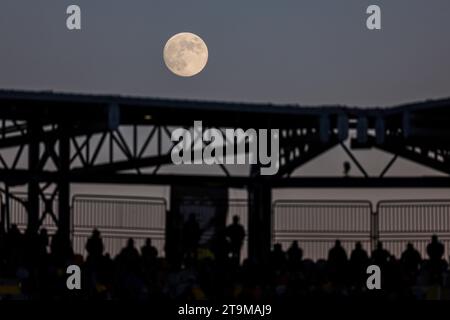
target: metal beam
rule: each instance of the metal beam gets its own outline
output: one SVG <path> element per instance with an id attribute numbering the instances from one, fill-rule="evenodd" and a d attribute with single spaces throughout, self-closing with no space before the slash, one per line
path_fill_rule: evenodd
<path id="1" fill-rule="evenodd" d="M 29 177 L 26 181 L 28 184 L 27 212 L 28 216 L 27 223 L 28 221 L 28 230 L 31 232 L 37 232 L 39 227 L 39 217 L 40 213 L 39 202 L 39 158 L 40 154 L 39 137 L 41 128 L 39 124 L 31 120 L 28 125 L 29 129 L 28 133 L 30 139 L 28 149 L 28 166 L 29 170 L 27 172 Z M 13 173 L 15 170 L 11 170 Z"/>
<path id="2" fill-rule="evenodd" d="M 60 128 L 59 151 L 59 170 L 58 189 L 59 193 L 58 198 L 58 229 L 62 237 L 66 240 L 70 239 L 71 224 L 70 195 L 70 181 L 68 175 L 70 168 L 70 138 L 67 130 L 67 126 L 62 125 Z"/>
<path id="3" fill-rule="evenodd" d="M 165 154 L 167 155 L 145 157 L 141 158 L 137 158 L 109 163 L 98 164 L 87 167 L 76 168 L 72 169 L 73 173 L 86 173 L 93 172 L 91 173 L 110 172 L 114 172 L 142 168 L 150 167 L 159 165 L 170 164 L 172 163 L 170 154 Z"/>
<path id="4" fill-rule="evenodd" d="M 360 177 L 292 177 L 288 178 L 265 176 L 258 177 L 242 176 L 224 176 L 160 174 L 115 174 L 103 173 L 99 174 L 91 173 L 68 173 L 68 180 L 72 183 L 126 184 L 135 185 L 170 185 L 174 184 L 191 185 L 194 180 L 197 185 L 209 186 L 213 185 L 220 186 L 226 186 L 236 188 L 244 188 L 253 183 L 260 181 L 268 183 L 274 188 L 450 188 L 450 177 L 441 176 L 441 177 L 420 176 L 412 177 L 372 177 L 368 178 Z M 30 173 L 26 170 L 0 170 L 0 181 L 9 183 L 10 185 L 27 183 L 31 177 Z M 42 172 L 34 178 L 41 182 L 50 182 L 58 180 L 58 172 Z"/>

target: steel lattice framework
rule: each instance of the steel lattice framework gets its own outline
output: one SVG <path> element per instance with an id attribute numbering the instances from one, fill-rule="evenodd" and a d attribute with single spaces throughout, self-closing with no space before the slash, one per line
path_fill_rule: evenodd
<path id="1" fill-rule="evenodd" d="M 310 107 L 132 98 L 116 96 L 99 96 L 60 94 L 45 92 L 0 91 L 0 180 L 4 183 L 3 196 L 10 197 L 9 187 L 26 184 L 28 191 L 26 203 L 29 229 L 36 231 L 47 214 L 51 216 L 63 234 L 70 235 L 70 183 L 154 184 L 167 185 L 179 184 L 214 185 L 248 188 L 250 201 L 249 228 L 250 254 L 263 259 L 270 245 L 271 188 L 289 187 L 450 187 L 450 127 L 450 100 L 429 101 L 390 108 L 353 108 L 341 106 Z M 185 174 L 164 174 L 161 169 L 172 165 L 170 153 L 174 143 L 170 139 L 172 131 L 177 127 L 191 128 L 195 120 L 202 120 L 204 127 L 231 128 L 280 129 L 280 168 L 276 176 L 260 176 L 255 164 L 246 176 L 233 174 L 225 165 L 219 165 L 219 174 L 192 175 L 187 166 Z M 360 178 L 314 177 L 292 177 L 293 171 L 335 146 L 341 146 L 364 175 Z M 394 155 L 379 176 L 371 177 L 353 155 L 352 148 L 377 148 Z M 386 173 L 399 156 L 440 171 L 446 175 L 430 177 L 386 177 Z M 350 148 L 344 143 L 351 136 Z M 45 204 L 41 211 L 40 200 Z M 2 228 L 6 222 L 2 217 Z"/>

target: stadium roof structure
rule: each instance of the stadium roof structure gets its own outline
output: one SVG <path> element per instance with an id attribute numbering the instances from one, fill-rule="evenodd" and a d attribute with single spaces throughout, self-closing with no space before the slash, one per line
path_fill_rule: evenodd
<path id="1" fill-rule="evenodd" d="M 29 228 L 36 230 L 42 220 L 39 207 L 39 197 L 53 185 L 53 198 L 59 201 L 58 226 L 68 234 L 70 227 L 70 183 L 154 184 L 169 185 L 190 184 L 248 188 L 255 201 L 263 201 L 253 210 L 263 216 L 268 215 L 271 188 L 296 187 L 450 187 L 450 99 L 433 100 L 392 107 L 359 108 L 336 105 L 319 107 L 287 105 L 194 101 L 138 98 L 117 96 L 68 94 L 48 92 L 0 91 L 0 181 L 4 183 L 4 194 L 8 195 L 10 186 L 26 185 L 28 189 L 27 207 Z M 179 127 L 189 128 L 200 119 L 205 127 L 230 128 L 280 129 L 280 168 L 275 176 L 261 176 L 255 173 L 256 165 L 245 175 L 234 175 L 224 165 L 220 165 L 220 174 L 193 175 L 187 165 L 184 174 L 162 174 L 160 167 L 173 165 L 170 154 L 173 144 L 170 138 L 172 130 Z M 341 146 L 362 173 L 362 177 L 300 177 L 291 175 L 298 168 L 336 146 Z M 394 155 L 379 176 L 371 177 L 354 156 L 352 150 L 359 148 L 378 148 Z M 432 168 L 444 174 L 434 176 L 388 177 L 386 173 L 399 156 Z M 52 212 L 50 203 L 46 211 Z M 350 139 L 349 147 L 345 142 Z"/>
<path id="2" fill-rule="evenodd" d="M 140 169 L 171 164 L 168 153 L 162 154 L 162 149 L 172 144 L 169 135 L 171 127 L 189 127 L 197 120 L 201 120 L 206 127 L 233 128 L 277 128 L 281 130 L 281 167 L 277 177 L 267 178 L 280 187 L 284 184 L 280 178 L 289 176 L 295 169 L 329 149 L 348 139 L 350 130 L 355 130 L 356 134 L 351 141 L 351 148 L 378 148 L 449 174 L 450 168 L 447 161 L 450 136 L 450 99 L 428 101 L 384 108 L 362 108 L 341 106 L 309 107 L 293 105 L 283 105 L 154 99 L 99 95 L 64 94 L 49 92 L 0 91 L 0 146 L 1 150 L 19 148 L 22 156 L 31 142 L 40 143 L 42 149 L 48 149 L 40 160 L 42 165 L 37 178 L 42 181 L 51 180 L 58 170 L 44 170 L 46 161 L 57 157 L 56 143 L 61 135 L 61 129 L 70 141 L 71 166 L 69 172 L 73 182 L 108 182 L 163 183 L 165 179 L 147 179 Z M 3 168 L 2 180 L 13 184 L 27 181 L 30 173 L 18 158 L 9 165 L 0 151 L 0 163 Z M 124 135 L 120 130 L 124 127 L 149 127 L 149 135 L 138 133 Z M 138 139 L 146 141 L 142 147 L 148 147 L 155 138 L 159 143 L 159 152 L 149 154 L 139 145 Z M 401 179 L 396 179 L 400 183 L 370 182 L 354 182 L 359 186 L 390 186 L 401 185 Z M 225 172 L 229 184 L 243 185 L 246 177 L 242 176 L 235 179 Z M 123 173 L 128 170 L 136 170 L 136 179 L 128 179 L 128 172 L 122 177 L 110 175 Z M 107 153 L 113 153 L 110 159 L 100 159 L 99 155 L 108 149 Z M 177 178 L 167 178 L 169 182 L 183 183 L 178 174 Z M 305 186 L 321 186 L 307 178 Z M 351 179 L 345 179 L 342 186 L 354 184 Z M 206 177 L 205 181 L 216 181 L 215 177 Z M 428 180 L 440 186 L 439 179 Z M 118 153 L 123 153 L 123 157 L 113 158 Z M 102 172 L 107 173 L 107 177 L 101 177 Z M 325 182 L 324 178 L 315 180 Z M 409 182 L 403 186 L 412 186 Z M 83 172 L 89 173 L 84 178 Z M 340 184 L 334 181 L 333 186 Z M 286 182 L 290 187 L 294 184 Z"/>

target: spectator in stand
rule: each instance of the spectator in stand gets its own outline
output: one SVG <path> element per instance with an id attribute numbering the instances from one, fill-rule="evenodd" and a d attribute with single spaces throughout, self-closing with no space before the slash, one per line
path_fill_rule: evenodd
<path id="1" fill-rule="evenodd" d="M 408 243 L 407 246 L 406 250 L 402 253 L 400 261 L 404 269 L 407 273 L 411 273 L 416 274 L 419 269 L 420 263 L 421 265 L 422 259 L 420 253 L 415 249 L 412 243 Z"/>
<path id="2" fill-rule="evenodd" d="M 61 267 L 66 265 L 72 259 L 74 255 L 71 242 L 69 237 L 64 236 L 61 232 L 57 231 L 52 237 L 51 242 L 51 255 L 54 262 L 57 266 Z"/>
<path id="3" fill-rule="evenodd" d="M 437 235 L 433 235 L 432 238 L 431 242 L 427 246 L 427 253 L 430 259 L 430 261 L 439 261 L 441 260 L 444 253 L 444 246 L 438 239 Z"/>
<path id="4" fill-rule="evenodd" d="M 329 250 L 328 257 L 328 265 L 330 274 L 330 278 L 333 283 L 339 286 L 343 285 L 347 280 L 347 274 L 346 274 L 348 258 L 345 250 L 342 246 L 340 240 L 335 240 L 335 246 Z"/>
<path id="5" fill-rule="evenodd" d="M 149 264 L 153 264 L 156 260 L 158 256 L 158 250 L 152 244 L 152 240 L 151 238 L 147 238 L 144 246 L 142 246 L 141 250 L 141 254 L 143 259 L 145 263 Z"/>
<path id="6" fill-rule="evenodd" d="M 347 254 L 345 250 L 342 246 L 340 240 L 336 240 L 335 242 L 335 246 L 329 250 L 328 257 L 328 262 L 332 264 L 339 265 L 345 265 L 347 262 Z"/>
<path id="7" fill-rule="evenodd" d="M 384 249 L 381 241 L 379 241 L 375 250 L 372 251 L 371 259 L 373 264 L 377 265 L 381 268 L 385 266 L 389 260 L 390 256 L 391 256 L 388 250 Z"/>
<path id="8" fill-rule="evenodd" d="M 173 299 L 188 301 L 203 299 L 218 301 L 227 298 L 239 301 L 275 301 L 287 298 L 302 299 L 306 297 L 323 298 L 371 298 L 373 293 L 363 290 L 367 276 L 364 268 L 369 262 L 367 254 L 360 243 L 356 243 L 348 262 L 346 253 L 339 240 L 329 252 L 327 260 L 313 261 L 305 258 L 295 240 L 285 254 L 280 244 L 275 244 L 267 263 L 246 258 L 243 264 L 230 263 L 232 258 L 226 257 L 222 260 L 211 259 L 193 260 L 186 256 L 182 269 L 163 258 L 156 259 L 156 263 L 147 264 L 146 259 L 155 259 L 157 253 L 149 238 L 141 249 L 142 257 L 136 248 L 133 239 L 129 239 L 126 245 L 114 259 L 103 253 L 103 246 L 99 232 L 94 230 L 85 247 L 90 256 L 102 256 L 95 265 L 90 260 L 84 261 L 79 255 L 71 258 L 71 245 L 58 234 L 53 236 L 51 243 L 52 259 L 46 259 L 46 233 L 43 229 L 35 242 L 36 236 L 27 232 L 25 236 L 15 226 L 0 236 L 0 300 L 5 298 L 2 290 L 14 286 L 16 293 L 25 299 L 114 299 L 138 300 Z M 430 259 L 420 264 L 420 255 L 412 245 L 408 245 L 400 260 L 386 254 L 386 250 L 379 244 L 373 255 L 374 260 L 382 264 L 386 261 L 382 273 L 382 290 L 376 292 L 377 296 L 390 299 L 444 297 L 447 293 L 443 275 L 448 272 L 447 265 L 443 258 L 444 246 L 434 236 L 427 248 Z M 82 291 L 68 292 L 66 285 L 67 276 L 65 271 L 68 264 L 78 264 L 82 269 Z M 37 251 L 41 257 L 37 264 L 35 259 Z M 290 266 L 300 263 L 298 268 Z"/>
<path id="9" fill-rule="evenodd" d="M 291 245 L 287 251 L 287 256 L 289 265 L 291 269 L 297 269 L 300 267 L 303 256 L 303 250 L 299 247 L 298 242 L 296 239 L 295 241 L 293 241 Z"/>
<path id="10" fill-rule="evenodd" d="M 236 261 L 240 262 L 240 258 L 241 250 L 245 236 L 245 231 L 243 226 L 239 222 L 239 218 L 236 214 L 233 218 L 233 223 L 227 227 L 225 232 L 229 245 L 229 249 L 231 253 L 231 258 Z"/>
<path id="11" fill-rule="evenodd" d="M 271 265 L 274 270 L 279 270 L 283 268 L 285 266 L 286 262 L 286 257 L 285 253 L 282 248 L 281 244 L 278 243 L 274 245 L 274 246 L 270 256 Z"/>
<path id="12" fill-rule="evenodd" d="M 103 241 L 100 235 L 100 233 L 98 229 L 94 229 L 91 236 L 88 240 L 85 248 L 88 253 L 88 259 L 99 259 L 103 254 L 104 248 Z"/>
<path id="13" fill-rule="evenodd" d="M 368 254 L 363 248 L 361 242 L 358 241 L 355 245 L 355 247 L 351 253 L 350 260 L 350 267 L 353 283 L 354 284 L 360 286 L 364 285 L 366 276 L 366 269 L 369 263 L 369 259 Z"/>
<path id="14" fill-rule="evenodd" d="M 447 267 L 447 264 L 443 257 L 445 250 L 444 246 L 438 239 L 437 235 L 433 235 L 431 242 L 427 246 L 427 253 L 429 257 L 429 261 L 427 265 L 427 268 L 430 275 L 430 282 L 433 284 L 441 284 L 443 280 L 443 273 Z"/>
<path id="15" fill-rule="evenodd" d="M 127 242 L 127 243 L 126 247 L 122 249 L 119 255 L 120 258 L 122 262 L 126 265 L 134 266 L 138 264 L 140 259 L 140 256 L 138 251 L 135 247 L 134 240 L 130 237 Z"/>

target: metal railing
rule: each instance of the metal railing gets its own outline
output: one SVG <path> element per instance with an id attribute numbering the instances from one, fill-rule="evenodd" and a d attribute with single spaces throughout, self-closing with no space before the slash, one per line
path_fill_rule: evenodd
<path id="1" fill-rule="evenodd" d="M 383 242 L 384 247 L 396 256 L 400 256 L 406 247 L 408 242 L 412 243 L 419 251 L 426 258 L 426 247 L 430 240 L 431 236 L 435 234 L 445 246 L 445 258 L 448 258 L 450 253 L 450 200 L 391 200 L 389 201 L 381 201 L 377 204 L 378 226 L 377 232 L 379 240 Z"/>
<path id="2" fill-rule="evenodd" d="M 16 224 L 22 232 L 26 230 L 27 226 L 28 217 L 27 208 L 27 194 L 22 192 L 17 192 L 8 196 L 4 201 L 2 198 L 2 207 L 5 211 L 7 206 L 9 211 L 8 224 Z M 41 226 L 49 231 L 50 234 L 53 234 L 57 229 L 56 223 L 49 214 L 41 215 L 42 222 Z M 53 206 L 53 211 L 57 213 L 58 207 L 58 203 L 57 198 L 54 199 L 57 201 L 53 201 L 51 205 Z M 40 196 L 39 201 L 39 209 L 45 209 L 45 203 Z"/>
<path id="3" fill-rule="evenodd" d="M 450 256 L 450 200 L 391 200 L 378 202 L 374 211 L 369 201 L 338 201 L 284 200 L 274 201 L 272 208 L 272 243 L 281 243 L 285 250 L 296 239 L 304 251 L 304 257 L 316 260 L 326 258 L 328 251 L 334 244 L 338 238 L 349 254 L 353 248 L 356 241 L 360 241 L 367 251 L 371 251 L 377 241 L 382 241 L 385 248 L 399 258 L 409 241 L 419 250 L 423 258 L 427 256 L 426 247 L 432 235 L 436 234 L 445 246 L 445 258 Z M 86 254 L 84 246 L 93 229 L 97 228 L 101 231 L 106 251 L 113 255 L 117 254 L 129 238 L 135 239 L 136 246 L 140 247 L 146 238 L 150 238 L 162 256 L 164 252 L 166 218 L 166 202 L 164 198 L 141 197 L 128 197 L 104 195 L 75 195 L 72 200 L 72 235 L 75 252 Z M 17 224 L 21 230 L 25 230 L 27 221 L 26 194 L 18 193 L 8 197 L 7 205 L 2 198 L 2 210 L 9 206 L 9 222 Z M 247 231 L 248 211 L 248 202 L 244 199 L 229 199 L 227 203 L 227 225 L 231 223 L 234 215 L 238 216 L 242 225 Z M 48 229 L 50 235 L 56 231 L 56 226 L 50 215 L 46 215 L 41 226 Z M 243 258 L 247 253 L 247 238 L 244 243 Z M 55 212 L 57 208 L 57 201 L 53 201 Z M 45 206 L 41 200 L 40 206 Z"/>
<path id="4" fill-rule="evenodd" d="M 328 251 L 333 245 L 338 238 L 348 253 L 353 248 L 355 241 L 360 241 L 366 249 L 371 249 L 374 236 L 372 232 L 374 223 L 371 204 L 369 201 L 326 201 L 294 200 L 274 201 L 272 212 L 273 212 L 272 221 L 273 230 L 272 235 L 272 242 L 281 244 L 283 249 L 287 249 L 294 240 L 298 241 L 303 250 L 305 258 L 309 258 L 314 260 L 327 258 Z"/>
<path id="5" fill-rule="evenodd" d="M 129 238 L 133 238 L 138 249 L 141 247 L 147 238 L 152 238 L 152 243 L 158 250 L 159 254 L 164 255 L 164 247 L 166 216 L 166 201 L 162 198 L 144 197 L 126 196 L 128 197 L 105 195 L 75 195 L 72 200 L 72 225 L 73 245 L 75 252 L 86 254 L 84 246 L 92 231 L 95 228 L 101 232 L 106 252 L 113 256 L 117 255 L 124 246 Z"/>
<path id="6" fill-rule="evenodd" d="M 72 197 L 72 239 L 75 252 L 86 255 L 85 246 L 87 239 L 92 235 L 92 231 L 95 227 L 101 232 L 106 252 L 113 256 L 119 253 L 129 238 L 133 238 L 137 248 L 141 247 L 147 238 L 152 238 L 152 243 L 158 250 L 160 254 L 164 256 L 164 249 L 167 205 L 164 198 L 125 196 L 79 194 Z M 25 193 L 18 193 L 9 198 L 9 214 L 11 222 L 17 225 L 22 232 L 27 228 L 27 215 L 26 202 L 27 198 Z M 245 229 L 247 229 L 247 217 L 248 205 L 246 199 L 231 199 L 224 203 L 227 207 L 227 218 L 226 223 L 230 224 L 234 215 L 238 216 Z M 57 227 L 48 214 L 41 225 L 48 230 L 50 235 L 55 234 Z M 245 238 L 242 257 L 246 257 L 247 249 L 247 241 Z M 40 203 L 42 209 L 45 203 Z"/>
<path id="7" fill-rule="evenodd" d="M 226 208 L 226 220 L 225 224 L 229 226 L 232 222 L 234 216 L 239 216 L 239 223 L 243 226 L 245 230 L 248 230 L 248 201 L 245 199 L 232 199 L 216 200 L 209 202 L 202 199 L 193 199 L 187 199 L 183 202 L 183 206 L 187 206 L 193 212 L 197 212 L 197 210 L 201 210 L 208 211 L 208 207 L 211 206 L 211 210 L 215 210 L 217 207 L 222 208 Z M 248 248 L 247 233 L 242 246 L 241 254 L 241 258 L 244 259 L 247 257 Z M 203 235 L 207 239 L 212 235 L 206 231 Z"/>

